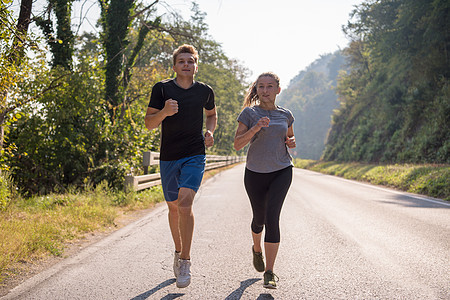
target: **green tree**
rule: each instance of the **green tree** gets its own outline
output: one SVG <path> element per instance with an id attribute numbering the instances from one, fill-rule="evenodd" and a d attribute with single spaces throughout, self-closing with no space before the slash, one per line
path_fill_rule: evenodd
<path id="1" fill-rule="evenodd" d="M 45 18 L 41 16 L 35 18 L 36 23 L 43 31 L 53 56 L 52 65 L 54 67 L 60 66 L 67 70 L 72 70 L 74 46 L 75 37 L 71 28 L 71 13 L 73 0 L 48 0 L 47 17 Z M 51 19 L 52 12 L 54 12 L 57 20 L 56 29 L 56 36 L 55 34 L 54 25 Z"/>
<path id="2" fill-rule="evenodd" d="M 0 153 L 0 169 L 8 167 L 5 163 L 5 157 L 11 152 L 14 145 L 10 145 L 10 148 L 4 149 L 5 136 L 8 130 L 8 125 L 21 117 L 19 110 L 32 102 L 49 87 L 45 88 L 41 87 L 38 83 L 40 76 L 44 76 L 45 70 L 43 55 L 37 46 L 37 42 L 29 37 L 28 32 L 28 28 L 31 9 L 31 3 L 27 1 L 23 1 L 17 22 L 8 7 L 12 3 L 9 0 L 0 2 L 0 15 L 1 19 L 0 26 Z M 26 53 L 26 49 L 36 57 L 32 61 Z"/>
<path id="3" fill-rule="evenodd" d="M 7 161 L 15 181 L 23 193 L 28 194 L 44 193 L 63 191 L 71 186 L 79 188 L 107 181 L 111 188 L 122 189 L 125 175 L 129 173 L 140 174 L 143 151 L 157 151 L 159 147 L 159 130 L 150 132 L 145 128 L 143 120 L 153 84 L 160 80 L 173 76 L 171 56 L 173 49 L 181 43 L 192 42 L 191 37 L 177 33 L 186 30 L 191 34 L 199 34 L 196 39 L 202 47 L 200 71 L 198 75 L 198 80 L 210 81 L 217 94 L 216 101 L 223 118 L 216 132 L 216 147 L 210 153 L 231 154 L 232 140 L 236 124 L 234 118 L 239 111 L 243 87 L 244 69 L 224 55 L 218 44 L 211 40 L 205 33 L 189 29 L 192 27 L 201 28 L 200 24 L 180 20 L 169 25 L 162 21 L 160 26 L 171 30 L 149 30 L 142 39 L 142 22 L 133 22 L 127 35 L 130 44 L 124 50 L 125 57 L 132 58 L 133 64 L 128 60 L 124 68 L 128 67 L 133 73 L 128 79 L 120 112 L 120 122 L 113 121 L 107 110 L 111 107 L 104 99 L 106 81 L 103 39 L 93 34 L 85 34 L 79 38 L 74 57 L 75 63 L 71 71 L 60 67 L 55 67 L 45 76 L 41 78 L 40 85 L 53 87 L 38 98 L 35 106 L 24 107 L 21 111 L 21 118 L 11 125 L 7 147 L 14 145 L 13 154 Z"/>
<path id="4" fill-rule="evenodd" d="M 349 160 L 397 162 L 426 162 L 437 163 L 450 161 L 450 134 L 449 125 L 450 118 L 448 90 L 450 37 L 449 26 L 449 1 L 402 0 L 396 1 L 382 1 L 366 1 L 354 10 L 352 19 L 344 29 L 347 34 L 352 40 L 348 48 L 344 50 L 350 62 L 351 70 L 349 74 L 343 76 L 338 84 L 341 106 L 333 117 L 333 124 L 328 139 L 323 158 L 329 160 Z"/>
<path id="5" fill-rule="evenodd" d="M 114 0 L 108 1 L 100 1 L 101 7 L 101 22 L 103 29 L 102 39 L 104 45 L 106 62 L 105 67 L 106 71 L 105 76 L 106 83 L 105 88 L 105 94 L 106 100 L 109 105 L 108 109 L 111 119 L 114 120 L 116 111 L 119 107 L 121 102 L 121 96 L 119 93 L 119 87 L 120 77 L 123 71 L 123 67 L 126 60 L 124 52 L 129 43 L 128 36 L 130 26 L 132 21 L 131 17 L 134 11 L 135 4 L 135 0 Z"/>

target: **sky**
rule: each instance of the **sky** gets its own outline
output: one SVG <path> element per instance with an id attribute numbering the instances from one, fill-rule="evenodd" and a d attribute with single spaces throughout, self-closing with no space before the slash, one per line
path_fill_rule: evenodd
<path id="1" fill-rule="evenodd" d="M 200 10 L 207 13 L 205 21 L 209 26 L 209 33 L 215 41 L 219 42 L 226 55 L 230 58 L 236 59 L 253 73 L 249 78 L 252 82 L 261 72 L 272 71 L 280 77 L 282 88 L 286 88 L 291 79 L 322 55 L 345 48 L 349 42 L 342 31 L 342 26 L 348 23 L 349 15 L 355 6 L 363 2 L 362 0 L 197 0 Z M 180 12 L 189 11 L 190 0 L 171 0 L 166 2 Z"/>
<path id="2" fill-rule="evenodd" d="M 272 71 L 280 77 L 282 88 L 286 88 L 291 80 L 301 71 L 322 55 L 347 47 L 348 40 L 342 31 L 342 26 L 346 24 L 355 5 L 359 5 L 364 0 L 196 0 L 200 10 L 206 13 L 205 21 L 209 27 L 209 34 L 216 42 L 220 43 L 227 57 L 238 60 L 240 64 L 248 69 L 251 73 L 249 80 L 253 81 L 261 72 Z M 74 2 L 74 9 L 72 14 L 74 24 L 82 24 L 80 31 L 98 30 L 95 25 L 99 15 L 98 0 L 81 0 Z M 190 17 L 191 0 L 160 0 L 159 6 L 164 14 L 173 10 L 177 11 L 187 19 Z M 47 3 L 43 0 L 37 0 L 34 5 L 38 6 Z M 144 0 L 145 3 L 152 3 L 154 0 Z M 18 7 L 19 0 L 12 1 Z"/>

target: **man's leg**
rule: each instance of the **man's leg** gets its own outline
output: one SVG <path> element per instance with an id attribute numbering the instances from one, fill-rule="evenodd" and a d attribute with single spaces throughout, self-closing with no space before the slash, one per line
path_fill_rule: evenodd
<path id="1" fill-rule="evenodd" d="M 168 216 L 169 225 L 171 233 L 174 243 L 176 252 L 181 252 L 181 241 L 179 229 L 178 224 L 179 220 L 178 211 L 178 179 L 180 168 L 178 161 L 160 161 L 160 170 L 162 185 L 163 190 L 165 199 L 169 209 Z"/>
<path id="2" fill-rule="evenodd" d="M 180 187 L 179 191 L 178 204 L 178 225 L 181 243 L 181 250 L 179 262 L 179 274 L 176 283 L 177 287 L 182 288 L 186 287 L 190 284 L 191 278 L 190 266 L 191 266 L 190 256 L 190 252 L 192 241 L 194 225 L 194 217 L 192 209 L 193 200 L 195 195 L 195 191 L 189 188 Z"/>
<path id="3" fill-rule="evenodd" d="M 180 188 L 179 193 L 179 199 L 175 201 L 167 202 L 169 210 L 168 217 L 169 221 L 169 225 L 174 243 L 176 252 L 181 252 L 180 258 L 185 259 L 190 259 L 190 250 L 192 241 L 194 224 L 194 217 L 192 209 L 193 200 L 196 192 L 188 188 Z"/>
<path id="4" fill-rule="evenodd" d="M 169 210 L 168 217 L 169 221 L 169 225 L 174 243 L 176 252 L 181 252 L 182 244 L 180 235 L 179 224 L 178 204 L 178 200 L 175 201 L 167 202 L 166 202 L 168 206 Z"/>
<path id="5" fill-rule="evenodd" d="M 181 242 L 181 250 L 180 259 L 190 259 L 190 253 L 193 235 L 194 225 L 194 217 L 192 208 L 193 202 L 196 193 L 193 189 L 181 187 L 179 190 L 179 197 L 177 201 L 178 203 L 178 222 L 179 234 Z"/>
<path id="6" fill-rule="evenodd" d="M 180 271 L 176 281 L 177 287 L 182 288 L 188 286 L 191 280 L 190 265 L 191 267 L 190 254 L 194 228 L 194 217 L 192 208 L 195 195 L 201 183 L 204 171 L 205 163 L 206 159 L 205 155 L 198 155 L 186 158 L 181 161 L 182 165 L 178 179 L 178 197 L 176 201 L 178 202 L 178 225 L 181 243 L 181 250 L 179 262 L 180 267 L 179 270 Z"/>
<path id="7" fill-rule="evenodd" d="M 178 179 L 178 208 L 179 228 L 181 243 L 181 249 L 180 258 L 185 260 L 190 259 L 190 253 L 194 228 L 194 217 L 192 208 L 195 195 L 200 186 L 204 171 L 206 159 L 205 155 L 197 155 L 183 159 L 182 165 Z"/>

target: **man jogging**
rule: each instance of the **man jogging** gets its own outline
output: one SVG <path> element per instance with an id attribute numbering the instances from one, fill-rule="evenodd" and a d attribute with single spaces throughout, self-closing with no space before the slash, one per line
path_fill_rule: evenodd
<path id="1" fill-rule="evenodd" d="M 169 225 L 175 246 L 174 265 L 174 271 L 177 287 L 182 288 L 187 287 L 191 282 L 190 265 L 190 254 L 194 225 L 194 217 L 192 209 L 194 197 L 200 186 L 203 177 L 205 166 L 205 148 L 214 145 L 213 133 L 217 123 L 217 118 L 213 88 L 203 83 L 194 81 L 194 77 L 198 70 L 198 53 L 193 46 L 185 44 L 176 49 L 173 54 L 173 69 L 176 74 L 176 78 L 163 80 L 154 85 L 145 118 L 145 125 L 148 130 L 152 130 L 161 124 L 160 167 L 160 171 L 164 196 L 169 209 Z M 205 124 L 206 130 L 203 135 L 203 112 L 205 112 L 206 119 Z"/>

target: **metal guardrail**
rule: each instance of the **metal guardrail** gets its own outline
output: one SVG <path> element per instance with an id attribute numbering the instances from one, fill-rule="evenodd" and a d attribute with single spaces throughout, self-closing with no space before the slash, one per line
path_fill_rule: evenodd
<path id="1" fill-rule="evenodd" d="M 148 174 L 148 166 L 159 165 L 159 160 L 160 154 L 157 152 L 152 152 L 148 151 L 143 153 L 143 159 L 144 175 L 135 176 L 129 175 L 125 176 L 125 190 L 129 190 L 131 189 L 137 191 L 152 187 L 161 184 L 161 178 L 159 173 Z M 245 160 L 245 156 L 230 156 L 210 155 L 206 155 L 206 162 L 205 171 L 230 165 L 236 163 L 241 162 Z"/>

